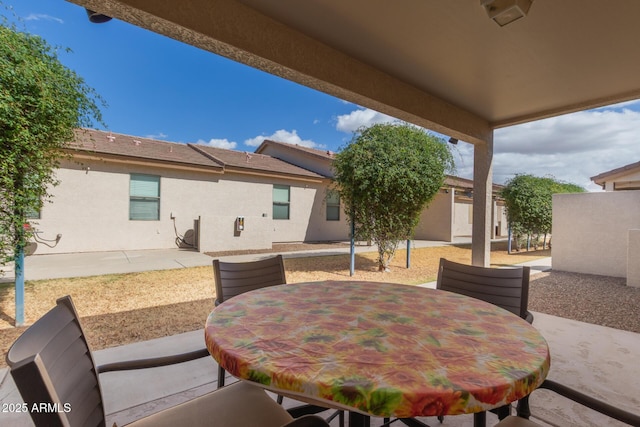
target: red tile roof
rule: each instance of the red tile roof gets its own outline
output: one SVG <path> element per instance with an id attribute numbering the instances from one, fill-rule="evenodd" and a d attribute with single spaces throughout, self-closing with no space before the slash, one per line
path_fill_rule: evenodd
<path id="1" fill-rule="evenodd" d="M 82 151 L 155 161 L 208 167 L 222 171 L 223 165 L 198 153 L 185 144 L 174 143 L 115 133 L 84 129 L 78 129 L 76 133 L 76 141 L 69 144 L 72 150 Z"/>
<path id="2" fill-rule="evenodd" d="M 331 152 L 274 141 L 267 140 L 253 153 L 230 150 L 198 144 L 186 144 L 169 142 L 103 131 L 84 129 L 77 129 L 76 134 L 76 141 L 69 144 L 72 150 L 111 155 L 126 158 L 195 166 L 210 168 L 217 171 L 232 170 L 240 173 L 245 172 L 253 172 L 268 173 L 319 179 L 326 178 L 324 176 L 268 155 L 260 154 L 263 148 L 269 145 L 273 145 L 285 148 L 289 150 L 310 154 L 324 161 L 333 161 L 335 154 Z M 473 180 L 452 176 L 447 176 L 444 185 L 461 188 L 473 189 Z M 605 174 L 609 174 L 640 164 L 638 163 L 611 171 Z M 500 190 L 503 186 L 494 184 L 493 188 L 494 192 Z"/>
<path id="3" fill-rule="evenodd" d="M 267 145 L 273 145 L 285 148 L 291 150 L 302 152 L 328 160 L 333 160 L 335 157 L 335 153 L 327 150 L 320 150 L 312 148 L 301 146 L 296 144 L 292 144 L 269 140 L 264 140 L 262 144 L 256 149 L 256 153 L 261 153 Z"/>
<path id="4" fill-rule="evenodd" d="M 324 178 L 323 176 L 273 157 L 257 153 L 251 153 L 224 149 L 203 145 L 188 144 L 190 147 L 214 160 L 224 164 L 226 168 L 253 170 L 267 172 L 271 172 L 310 177 L 317 178 Z"/>
<path id="5" fill-rule="evenodd" d="M 108 155 L 131 159 L 136 159 L 173 164 L 187 165 L 210 168 L 217 171 L 233 169 L 237 172 L 254 172 L 282 174 L 300 177 L 323 179 L 323 176 L 267 155 L 243 152 L 218 148 L 205 145 L 175 143 L 103 131 L 84 129 L 77 129 L 76 134 L 76 140 L 70 143 L 71 152 L 78 151 Z"/>

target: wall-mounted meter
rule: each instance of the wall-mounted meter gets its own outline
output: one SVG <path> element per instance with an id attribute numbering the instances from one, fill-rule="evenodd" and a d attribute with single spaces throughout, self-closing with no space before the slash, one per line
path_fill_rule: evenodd
<path id="1" fill-rule="evenodd" d="M 239 232 L 244 230 L 245 223 L 245 219 L 244 216 L 238 216 L 236 219 L 236 231 L 238 231 Z"/>

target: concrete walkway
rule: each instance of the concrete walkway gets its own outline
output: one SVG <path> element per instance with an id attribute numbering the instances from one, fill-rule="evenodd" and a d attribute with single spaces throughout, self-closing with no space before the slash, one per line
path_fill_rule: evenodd
<path id="1" fill-rule="evenodd" d="M 610 402 L 626 410 L 635 411 L 640 407 L 640 392 L 636 376 L 631 373 L 640 358 L 640 335 L 614 329 L 587 324 L 535 312 L 534 324 L 548 341 L 552 356 L 552 367 L 549 377 Z M 111 373 L 101 375 L 108 425 L 123 425 L 144 415 L 178 403 L 216 388 L 217 366 L 213 359 L 205 358 L 181 365 L 147 370 Z M 195 252 L 172 250 L 36 256 L 27 258 L 27 279 L 91 275 L 210 265 L 211 257 Z M 94 352 L 97 364 L 187 351 L 203 347 L 203 330 L 112 348 Z M 544 390 L 535 392 L 531 400 L 533 413 L 539 418 L 535 421 L 549 421 L 549 425 L 612 426 L 621 425 L 561 399 Z M 0 371 L 0 404 L 21 403 L 21 399 L 6 368 Z M 33 425 L 28 414 L 0 412 L 0 425 L 21 427 Z M 443 426 L 472 427 L 472 416 L 446 416 Z M 532 268 L 532 274 L 550 269 L 552 259 L 546 258 L 528 263 Z M 250 258 L 270 256 L 264 254 L 232 258 L 238 261 Z M 312 251 L 314 255 L 337 253 L 333 251 Z M 488 426 L 498 421 L 489 413 Z M 359 247 L 357 251 L 372 251 L 370 247 Z M 426 419 L 433 426 L 440 424 L 434 419 Z M 306 254 L 294 253 L 285 257 L 302 256 Z M 378 420 L 373 420 L 372 425 L 379 425 Z M 429 241 L 420 245 L 434 245 Z M 422 286 L 436 286 L 432 283 Z"/>
<path id="2" fill-rule="evenodd" d="M 95 252 L 42 255 L 33 255 L 25 258 L 25 280 L 38 280 L 71 277 L 82 277 L 98 275 L 128 273 L 157 270 L 184 268 L 199 266 L 210 266 L 213 258 L 207 255 L 191 250 L 175 249 Z M 332 249 L 322 249 L 281 253 L 286 258 L 313 256 L 325 256 L 350 253 L 349 245 L 343 245 Z M 452 243 L 433 241 L 411 241 L 411 248 L 431 247 L 452 244 L 458 244 L 471 243 L 471 239 L 466 237 L 455 238 Z M 265 258 L 274 255 L 270 253 L 263 254 L 239 255 L 219 257 L 230 262 L 239 262 Z M 376 250 L 375 246 L 355 245 L 355 253 L 372 252 Z M 11 268 L 5 277 L 0 277 L 0 283 L 14 281 L 13 272 Z"/>
<path id="3" fill-rule="evenodd" d="M 156 250 L 120 251 L 78 253 L 41 255 L 33 255 L 25 258 L 25 280 L 40 280 L 73 277 L 83 277 L 99 275 L 129 273 L 146 271 L 185 268 L 206 265 L 210 265 L 212 258 L 204 254 L 194 251 L 175 249 L 160 249 Z M 13 282 L 15 277 L 11 269 L 4 278 L 0 278 L 4 282 Z"/>
<path id="4" fill-rule="evenodd" d="M 110 274 L 120 274 L 147 271 L 184 268 L 200 266 L 210 266 L 213 258 L 207 255 L 193 250 L 171 249 L 157 249 L 153 250 L 118 251 L 39 255 L 25 257 L 25 280 L 38 280 L 71 277 L 83 277 Z M 322 249 L 281 253 L 286 258 L 290 258 L 314 256 L 327 256 L 351 253 L 348 244 L 330 249 Z M 471 238 L 459 237 L 452 242 L 426 241 L 411 241 L 411 249 L 418 248 L 471 243 Z M 239 262 L 265 258 L 274 255 L 271 253 L 258 254 L 225 256 L 219 258 L 231 262 Z M 540 271 L 551 268 L 551 258 L 547 258 L 530 263 L 532 270 Z M 356 253 L 372 252 L 376 251 L 376 246 L 366 246 L 356 245 L 355 249 Z M 6 275 L 0 278 L 0 283 L 10 283 L 14 281 L 13 269 L 9 269 Z M 401 245 L 399 249 L 405 249 L 407 246 Z"/>

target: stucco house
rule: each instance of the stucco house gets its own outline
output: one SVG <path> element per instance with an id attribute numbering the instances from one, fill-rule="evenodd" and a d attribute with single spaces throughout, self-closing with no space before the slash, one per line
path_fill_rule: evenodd
<path id="1" fill-rule="evenodd" d="M 36 230 L 37 254 L 94 251 L 149 249 L 176 247 L 176 242 L 194 246 L 203 251 L 270 248 L 273 241 L 304 241 L 344 239 L 348 228 L 345 218 L 328 220 L 325 211 L 325 193 L 330 180 L 326 177 L 267 155 L 220 149 L 201 145 L 173 143 L 93 130 L 81 130 L 67 158 L 56 172 L 60 184 L 52 189 L 53 199 L 42 208 L 38 218 L 32 221 Z M 57 245 L 43 244 L 58 234 L 62 235 Z"/>
<path id="2" fill-rule="evenodd" d="M 174 143 L 108 132 L 81 129 L 56 173 L 60 184 L 50 190 L 54 196 L 31 221 L 36 232 L 32 251 L 37 254 L 191 247 L 202 252 L 271 248 L 273 243 L 287 242 L 349 240 L 349 227 L 339 199 L 331 187 L 333 153 L 267 140 L 253 153 L 222 149 L 203 145 Z M 471 235 L 471 194 L 473 182 L 448 176 L 446 185 L 422 216 L 415 238 L 451 241 L 455 235 Z M 501 218 L 495 221 L 499 234 L 506 221 Z M 497 213 L 503 214 L 500 206 L 495 201 Z"/>
<path id="3" fill-rule="evenodd" d="M 636 162 L 628 165 L 605 172 L 592 177 L 591 180 L 602 187 L 606 191 L 636 190 L 640 190 L 640 162 Z"/>

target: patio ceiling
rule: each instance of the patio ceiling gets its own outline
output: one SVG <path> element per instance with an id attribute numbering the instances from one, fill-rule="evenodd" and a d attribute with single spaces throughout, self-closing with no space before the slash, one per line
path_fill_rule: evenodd
<path id="1" fill-rule="evenodd" d="M 70 0 L 76 3 L 331 94 L 472 143 L 487 142 L 492 129 L 640 97 L 640 56 L 638 52 L 640 3 L 635 0 L 615 0 L 607 2 L 592 0 L 534 0 L 528 16 L 502 28 L 490 20 L 479 0 L 436 1 L 432 0 L 276 0 L 187 0 L 176 2 L 165 0 Z"/>

